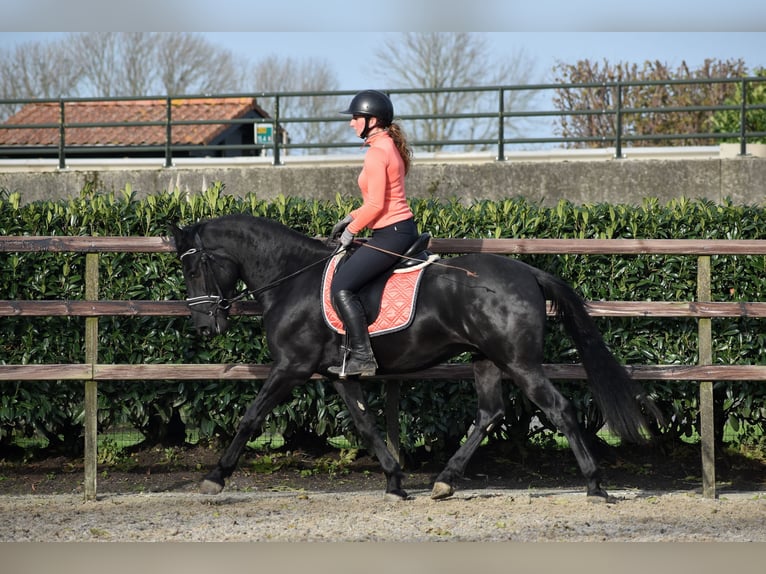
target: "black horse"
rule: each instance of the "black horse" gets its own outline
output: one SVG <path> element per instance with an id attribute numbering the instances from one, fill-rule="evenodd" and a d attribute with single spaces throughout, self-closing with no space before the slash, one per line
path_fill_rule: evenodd
<path id="1" fill-rule="evenodd" d="M 498 255 L 470 254 L 449 260 L 449 266 L 430 266 L 421 280 L 415 318 L 407 329 L 371 339 L 381 376 L 425 369 L 460 353 L 471 353 L 478 404 L 473 430 L 436 478 L 431 498 L 450 497 L 469 460 L 489 431 L 505 417 L 501 378 L 507 375 L 567 438 L 587 483 L 587 495 L 594 500 L 607 500 L 607 493 L 601 488 L 599 468 L 591 446 L 579 427 L 573 405 L 557 390 L 543 372 L 543 342 L 546 319 L 546 298 L 552 300 L 559 318 L 574 341 L 589 378 L 592 392 L 610 429 L 626 441 L 645 442 L 649 431 L 645 411 L 660 420 L 659 412 L 637 382 L 630 378 L 608 349 L 580 297 L 563 280 L 520 261 Z M 226 478 L 232 474 L 247 442 L 259 431 L 266 415 L 316 372 L 327 377 L 342 398 L 364 443 L 377 456 L 387 479 L 386 496 L 408 497 L 401 484 L 402 470 L 378 432 L 374 415 L 368 411 L 360 379 L 337 380 L 327 369 L 341 362 L 341 338 L 323 320 L 320 287 L 324 264 L 334 252 L 333 247 L 273 221 L 246 215 L 230 215 L 171 230 L 182 264 L 193 322 L 201 335 L 212 337 L 228 329 L 228 311 L 240 279 L 263 306 L 263 323 L 273 362 L 268 378 L 241 420 L 235 438 L 201 486 L 202 492 L 213 495 L 222 491 Z"/>

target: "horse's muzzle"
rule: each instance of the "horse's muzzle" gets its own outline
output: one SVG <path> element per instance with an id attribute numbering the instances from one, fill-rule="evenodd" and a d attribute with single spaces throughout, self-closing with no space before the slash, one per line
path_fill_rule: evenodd
<path id="1" fill-rule="evenodd" d="M 209 315 L 202 315 L 193 319 L 196 330 L 199 335 L 206 338 L 211 338 L 224 333 L 229 329 L 229 322 L 228 318 L 224 312 L 220 311 Z"/>
<path id="2" fill-rule="evenodd" d="M 198 334 L 206 338 L 210 338 L 223 333 L 228 329 L 229 323 L 227 315 L 230 307 L 225 299 L 219 296 L 198 296 L 200 297 L 187 298 L 187 303 L 192 313 L 192 319 Z"/>
<path id="3" fill-rule="evenodd" d="M 214 337 L 217 333 L 215 332 L 216 330 L 208 326 L 198 326 L 196 329 L 198 334 L 203 337 L 208 339 Z"/>

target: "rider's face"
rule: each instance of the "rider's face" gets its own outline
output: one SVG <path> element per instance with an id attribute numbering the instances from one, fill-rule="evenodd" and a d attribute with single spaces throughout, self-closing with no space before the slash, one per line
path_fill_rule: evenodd
<path id="1" fill-rule="evenodd" d="M 365 128 L 365 116 L 357 115 L 353 115 L 350 121 L 350 126 L 354 129 L 357 136 L 360 137 Z M 371 128 L 375 126 L 377 122 L 377 118 L 371 117 L 369 119 L 369 127 Z"/>

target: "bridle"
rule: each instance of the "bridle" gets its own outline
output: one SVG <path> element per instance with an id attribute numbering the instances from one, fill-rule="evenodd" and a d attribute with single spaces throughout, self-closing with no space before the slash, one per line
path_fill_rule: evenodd
<path id="1" fill-rule="evenodd" d="M 234 301 L 225 297 L 214 272 L 211 268 L 211 264 L 215 261 L 215 256 L 204 248 L 200 236 L 195 234 L 195 247 L 189 249 L 180 255 L 180 261 L 189 255 L 200 254 L 199 264 L 205 288 L 208 294 L 194 297 L 187 297 L 186 301 L 190 311 L 204 314 L 214 318 L 217 334 L 221 331 L 219 323 L 219 313 L 230 309 Z M 212 282 L 215 294 L 211 294 L 209 286 Z"/>
<path id="2" fill-rule="evenodd" d="M 249 289 L 243 290 L 230 299 L 225 297 L 215 275 L 210 267 L 211 263 L 215 261 L 215 256 L 205 249 L 199 234 L 195 234 L 195 247 L 189 249 L 178 257 L 183 261 L 184 257 L 200 253 L 200 263 L 205 288 L 208 294 L 194 297 L 187 297 L 186 301 L 191 311 L 204 314 L 214 319 L 217 333 L 221 333 L 218 321 L 220 311 L 228 311 L 234 303 L 249 296 L 257 296 L 264 292 L 274 288 L 315 266 L 324 263 L 336 255 L 342 248 L 335 249 L 331 254 L 305 266 L 294 272 L 256 289 Z M 212 283 L 216 294 L 210 294 L 209 283 Z"/>

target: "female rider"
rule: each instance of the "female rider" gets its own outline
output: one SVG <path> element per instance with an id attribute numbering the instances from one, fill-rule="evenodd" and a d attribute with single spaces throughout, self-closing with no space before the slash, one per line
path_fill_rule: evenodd
<path id="1" fill-rule="evenodd" d="M 410 167 L 412 153 L 400 126 L 393 121 L 394 111 L 388 95 L 376 90 L 365 90 L 355 95 L 348 108 L 340 113 L 351 115 L 350 125 L 368 148 L 358 182 L 363 202 L 361 206 L 335 225 L 332 231 L 332 238 L 339 238 L 342 248 L 349 248 L 356 234 L 366 228 L 373 231 L 368 241 L 357 249 L 337 271 L 331 285 L 332 301 L 348 335 L 348 358 L 342 365 L 328 369 L 342 378 L 355 375 L 370 376 L 375 374 L 377 366 L 369 338 L 367 317 L 357 293 L 365 284 L 392 266 L 398 259 L 397 254 L 403 254 L 419 236 L 412 212 L 407 204 L 404 181 Z"/>

